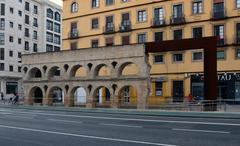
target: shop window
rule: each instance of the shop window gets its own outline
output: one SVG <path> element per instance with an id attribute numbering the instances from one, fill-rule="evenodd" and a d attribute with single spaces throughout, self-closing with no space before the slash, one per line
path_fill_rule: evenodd
<path id="1" fill-rule="evenodd" d="M 17 93 L 18 87 L 18 83 L 16 82 L 6 82 L 6 93 L 9 94 Z"/>
<path id="2" fill-rule="evenodd" d="M 163 85 L 162 86 L 163 82 L 156 81 L 155 84 L 155 95 L 158 96 L 162 96 L 163 94 L 163 93 L 162 89 Z"/>

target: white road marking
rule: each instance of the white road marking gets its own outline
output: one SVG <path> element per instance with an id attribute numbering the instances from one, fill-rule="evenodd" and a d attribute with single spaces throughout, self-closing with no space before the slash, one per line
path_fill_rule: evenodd
<path id="1" fill-rule="evenodd" d="M 21 116 L 9 115 L 5 115 L 5 117 L 15 118 L 24 119 L 34 119 L 34 117 L 25 117 Z"/>
<path id="2" fill-rule="evenodd" d="M 4 125 L 0 125 L 0 128 L 15 129 L 25 131 L 37 132 L 42 133 L 53 134 L 67 136 L 78 137 L 91 139 L 95 139 L 111 141 L 122 142 L 128 143 L 143 144 L 147 145 L 164 146 L 177 146 L 175 145 L 167 144 L 155 143 L 143 141 L 129 140 L 123 139 L 109 138 L 105 137 L 91 136 L 87 135 L 83 135 L 68 133 L 53 131 L 44 130 L 36 129 L 27 128 L 11 126 Z"/>
<path id="3" fill-rule="evenodd" d="M 200 132 L 211 133 L 215 133 L 226 134 L 230 134 L 230 132 L 222 131 L 217 131 L 205 130 L 201 130 L 187 129 L 181 129 L 175 128 L 171 130 L 180 131 L 193 132 Z"/>
<path id="4" fill-rule="evenodd" d="M 212 125 L 229 126 L 240 126 L 240 124 L 234 123 L 226 123 L 212 122 L 208 122 L 192 121 L 168 120 L 160 120 L 148 119 L 144 119 L 134 118 L 136 119 L 130 118 L 121 118 L 107 117 L 91 116 L 72 115 L 55 114 L 47 113 L 34 113 L 34 114 L 31 112 L 12 112 L 14 113 L 18 113 L 32 115 L 40 115 L 53 116 L 66 117 L 83 118 L 97 119 L 114 120 L 128 121 L 132 121 L 149 122 L 166 123 L 171 123 L 188 124 L 195 124 L 208 125 Z"/>
<path id="5" fill-rule="evenodd" d="M 79 121 L 71 121 L 67 120 L 53 119 L 45 119 L 49 121 L 61 122 L 72 123 L 81 124 L 83 122 Z"/>
<path id="6" fill-rule="evenodd" d="M 114 124 L 100 123 L 100 125 L 111 126 L 122 127 L 135 128 L 142 128 L 142 126 L 139 126 L 127 125 Z"/>

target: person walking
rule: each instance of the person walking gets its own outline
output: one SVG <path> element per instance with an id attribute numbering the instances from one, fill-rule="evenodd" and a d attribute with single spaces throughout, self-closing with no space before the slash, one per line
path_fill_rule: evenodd
<path id="1" fill-rule="evenodd" d="M 13 104 L 14 104 L 18 103 L 19 99 L 19 98 L 18 94 L 14 93 Z"/>
<path id="2" fill-rule="evenodd" d="M 5 104 L 4 96 L 3 92 L 0 93 L 1 95 L 0 94 L 1 97 L 1 101 Z"/>

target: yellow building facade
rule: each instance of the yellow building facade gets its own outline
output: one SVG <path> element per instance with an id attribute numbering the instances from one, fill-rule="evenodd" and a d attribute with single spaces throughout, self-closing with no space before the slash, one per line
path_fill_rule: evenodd
<path id="1" fill-rule="evenodd" d="M 217 54 L 218 60 L 218 69 L 219 73 L 218 78 L 219 83 L 218 90 L 218 94 L 219 98 L 226 99 L 240 100 L 240 20 L 240 0 L 64 0 L 63 21 L 63 49 L 65 50 L 117 45 L 124 45 L 165 40 L 205 37 L 210 36 L 218 36 L 218 50 Z M 179 101 L 183 101 L 185 97 L 192 93 L 195 96 L 202 96 L 203 86 L 203 54 L 201 48 L 196 50 L 177 52 L 167 52 L 159 54 L 149 54 L 149 62 L 152 66 L 151 71 L 151 76 L 152 80 L 151 89 L 149 100 L 150 104 L 162 103 L 168 99 Z M 133 69 L 129 72 L 135 72 Z M 103 73 L 108 70 L 103 70 Z"/>

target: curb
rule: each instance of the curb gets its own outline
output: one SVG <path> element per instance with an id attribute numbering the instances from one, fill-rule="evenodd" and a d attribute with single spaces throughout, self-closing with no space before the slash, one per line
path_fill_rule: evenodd
<path id="1" fill-rule="evenodd" d="M 73 112 L 92 113 L 99 113 L 110 114 L 129 115 L 134 115 L 151 116 L 155 116 L 174 117 L 180 117 L 199 118 L 219 118 L 236 119 L 240 119 L 240 113 L 236 112 L 193 112 L 185 111 L 187 112 L 181 111 L 172 111 L 152 110 L 145 110 L 125 109 L 115 109 L 95 108 L 90 109 L 84 108 L 77 107 L 79 108 L 73 107 L 62 107 L 42 106 L 37 106 L 17 105 L 19 106 L 13 105 L 0 105 L 1 108 L 23 109 L 36 110 L 43 110 L 56 111 Z"/>

